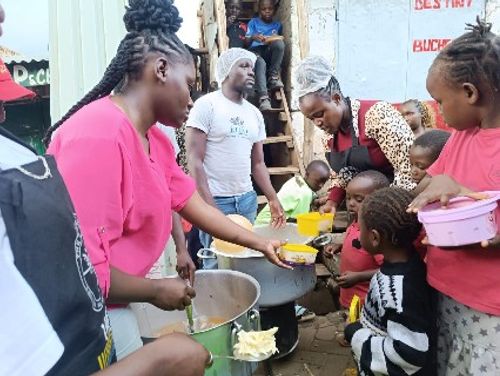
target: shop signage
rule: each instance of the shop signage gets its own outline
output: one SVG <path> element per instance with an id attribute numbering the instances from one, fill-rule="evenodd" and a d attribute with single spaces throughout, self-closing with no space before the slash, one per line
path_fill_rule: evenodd
<path id="1" fill-rule="evenodd" d="M 48 62 L 37 62 L 35 63 L 31 63 L 21 64 L 15 63 L 9 64 L 13 78 L 16 82 L 26 87 L 50 85 L 50 71 L 48 66 Z"/>

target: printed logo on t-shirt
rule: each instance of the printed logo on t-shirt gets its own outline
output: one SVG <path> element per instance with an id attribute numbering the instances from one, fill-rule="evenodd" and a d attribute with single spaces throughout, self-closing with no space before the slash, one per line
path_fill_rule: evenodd
<path id="1" fill-rule="evenodd" d="M 102 352 L 98 356 L 97 360 L 101 371 L 110 365 L 114 357 L 116 349 L 115 349 L 109 317 L 107 311 L 105 311 L 104 322 L 100 325 L 103 332 L 104 337 L 106 341 Z"/>
<path id="2" fill-rule="evenodd" d="M 74 219 L 74 227 L 76 234 L 74 243 L 75 257 L 76 264 L 81 283 L 90 300 L 92 308 L 95 312 L 100 312 L 104 307 L 104 300 L 100 288 L 97 283 L 97 277 L 93 266 L 86 251 L 83 243 L 83 239 L 79 223 L 75 213 L 73 213 Z"/>
<path id="3" fill-rule="evenodd" d="M 230 118 L 230 122 L 231 124 L 229 133 L 227 137 L 238 138 L 248 138 L 249 136 L 249 131 L 245 124 L 244 120 L 240 119 L 240 117 Z"/>

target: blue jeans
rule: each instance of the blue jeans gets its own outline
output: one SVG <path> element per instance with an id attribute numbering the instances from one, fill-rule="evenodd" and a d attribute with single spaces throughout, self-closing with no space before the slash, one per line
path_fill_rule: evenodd
<path id="1" fill-rule="evenodd" d="M 238 196 L 218 197 L 214 197 L 214 200 L 219 210 L 226 215 L 231 214 L 238 214 L 243 216 L 253 223 L 254 223 L 257 213 L 257 195 L 255 191 L 251 191 Z M 213 239 L 210 234 L 200 231 L 200 241 L 204 248 L 209 248 Z M 213 259 L 203 259 L 203 269 L 217 269 L 217 260 Z"/>

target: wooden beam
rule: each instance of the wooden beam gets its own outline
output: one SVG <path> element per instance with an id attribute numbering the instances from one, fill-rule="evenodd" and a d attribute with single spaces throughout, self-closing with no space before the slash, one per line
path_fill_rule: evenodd
<path id="1" fill-rule="evenodd" d="M 303 59 L 309 55 L 309 48 L 310 50 L 309 41 L 309 16 L 308 18 L 309 0 L 296 0 L 297 9 L 297 13 L 299 28 L 300 32 L 298 36 L 299 38 L 299 42 L 300 58 Z"/>
<path id="2" fill-rule="evenodd" d="M 308 14 L 309 4 L 309 0 L 296 0 L 298 21 L 301 31 L 299 35 L 299 46 L 300 58 L 303 59 L 309 55 L 310 46 L 309 41 L 309 19 Z M 303 162 L 306 167 L 311 162 L 313 154 L 314 136 L 314 127 L 310 120 L 304 117 L 304 132 L 303 155 Z"/>
<path id="3" fill-rule="evenodd" d="M 215 4 L 215 13 L 217 26 L 218 30 L 217 37 L 219 52 L 220 53 L 228 49 L 229 42 L 226 31 L 226 12 L 224 0 L 213 0 Z"/>

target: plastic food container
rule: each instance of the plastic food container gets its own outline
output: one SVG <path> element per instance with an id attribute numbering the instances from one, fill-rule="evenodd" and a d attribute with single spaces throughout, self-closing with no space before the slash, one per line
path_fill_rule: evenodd
<path id="1" fill-rule="evenodd" d="M 318 212 L 311 212 L 297 215 L 296 220 L 297 218 L 298 231 L 300 235 L 307 236 L 311 236 L 316 237 L 321 233 L 328 232 L 332 231 L 333 224 L 334 214 L 330 213 L 321 214 Z"/>
<path id="2" fill-rule="evenodd" d="M 450 247 L 479 243 L 479 242 L 493 238 L 498 232 L 498 227 L 495 216 L 495 211 L 498 205 L 497 201 L 500 200 L 500 192 L 483 192 L 490 196 L 490 198 L 481 200 L 476 200 L 466 197 L 459 197 L 452 199 L 447 208 L 442 208 L 439 202 L 428 205 L 419 211 L 418 216 L 419 221 L 423 224 L 426 231 L 429 243 L 435 246 Z"/>
<path id="3" fill-rule="evenodd" d="M 280 253 L 280 257 L 287 263 L 293 265 L 314 265 L 315 261 L 318 250 L 310 246 L 301 244 L 286 244 L 281 248 Z"/>
<path id="4" fill-rule="evenodd" d="M 359 320 L 361 315 L 361 307 L 362 309 L 361 301 L 358 295 L 354 295 L 351 302 L 349 309 L 349 323 L 353 323 Z"/>

